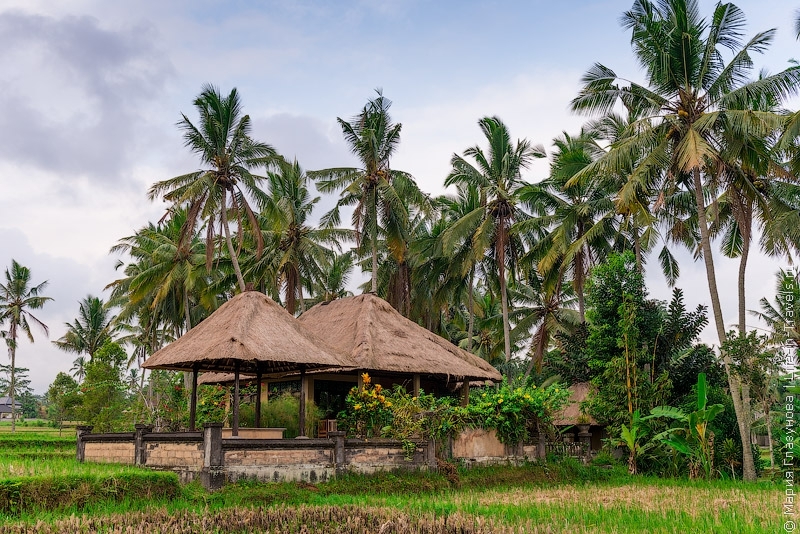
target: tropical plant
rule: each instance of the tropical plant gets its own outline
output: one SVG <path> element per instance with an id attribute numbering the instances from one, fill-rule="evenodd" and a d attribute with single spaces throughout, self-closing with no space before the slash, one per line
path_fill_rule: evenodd
<path id="1" fill-rule="evenodd" d="M 38 325 L 47 336 L 48 327 L 32 314 L 30 310 L 37 310 L 42 308 L 46 302 L 53 298 L 40 295 L 47 285 L 47 281 L 31 286 L 31 273 L 29 269 L 21 265 L 12 259 L 11 268 L 5 270 L 5 283 L 0 283 L 0 324 L 6 323 L 8 330 L 6 341 L 11 362 L 9 390 L 11 409 L 12 432 L 15 432 L 16 422 L 15 417 L 16 372 L 16 353 L 20 331 L 25 334 L 30 342 L 34 342 L 30 324 Z"/>
<path id="2" fill-rule="evenodd" d="M 628 462 L 628 470 L 629 474 L 637 474 L 638 470 L 637 459 L 650 449 L 654 447 L 656 443 L 652 441 L 645 441 L 649 431 L 641 415 L 639 410 L 635 410 L 631 416 L 630 426 L 622 424 L 618 443 L 626 447 L 629 451 Z"/>
<path id="3" fill-rule="evenodd" d="M 725 408 L 720 404 L 707 405 L 708 397 L 705 373 L 698 374 L 696 390 L 697 399 L 696 410 L 686 413 L 679 409 L 668 406 L 659 406 L 652 409 L 649 418 L 664 417 L 675 421 L 680 424 L 656 435 L 652 438 L 664 443 L 687 457 L 689 461 L 690 478 L 695 478 L 702 473 L 707 480 L 713 476 L 714 444 L 714 435 L 708 426 Z"/>
<path id="4" fill-rule="evenodd" d="M 235 88 L 224 98 L 217 87 L 206 85 L 193 103 L 200 117 L 199 127 L 194 125 L 185 114 L 177 125 L 183 130 L 185 145 L 198 156 L 206 168 L 155 183 L 148 191 L 150 201 L 160 196 L 178 208 L 187 207 L 188 213 L 181 235 L 180 246 L 185 247 L 193 235 L 198 220 L 206 221 L 206 268 L 210 271 L 215 249 L 214 237 L 218 222 L 222 232 L 240 291 L 245 291 L 246 287 L 232 239 L 228 216 L 230 211 L 236 218 L 240 246 L 248 224 L 255 235 L 256 253 L 259 257 L 263 248 L 263 240 L 256 230 L 258 223 L 249 203 L 248 196 L 258 199 L 264 195 L 258 187 L 263 178 L 250 172 L 254 167 L 272 164 L 277 154 L 271 146 L 254 140 L 250 137 L 251 123 L 249 115 L 243 115 L 239 94 Z"/>
<path id="5" fill-rule="evenodd" d="M 261 272 L 266 268 L 274 273 L 278 287 L 284 287 L 284 303 L 289 313 L 295 314 L 299 299 L 301 312 L 304 307 L 303 288 L 310 288 L 322 277 L 324 268 L 332 261 L 333 251 L 325 247 L 324 243 L 338 246 L 341 241 L 352 239 L 352 231 L 334 228 L 314 228 L 309 223 L 313 209 L 320 197 L 311 198 L 308 188 L 309 179 L 296 160 L 290 163 L 281 159 L 275 165 L 275 169 L 267 174 L 267 193 L 259 220 L 263 235 L 271 253 L 260 258 L 250 258 L 251 265 L 245 271 Z"/>
<path id="6" fill-rule="evenodd" d="M 407 240 L 402 222 L 409 219 L 408 211 L 410 206 L 426 206 L 427 200 L 409 173 L 390 169 L 390 159 L 399 144 L 402 125 L 392 123 L 389 111 L 392 102 L 383 96 L 382 91 L 378 89 L 376 98 L 369 100 L 360 113 L 349 122 L 337 117 L 347 143 L 361 164 L 362 168 L 332 168 L 308 173 L 317 183 L 318 190 L 324 193 L 342 191 L 337 205 L 321 219 L 321 225 L 334 228 L 340 224 L 340 207 L 356 205 L 351 219 L 356 232 L 356 244 L 362 252 L 367 252 L 367 246 L 372 260 L 371 273 L 371 291 L 378 293 L 378 240 L 380 232 L 385 235 L 387 247 L 402 251 Z"/>
<path id="7" fill-rule="evenodd" d="M 749 138 L 767 137 L 783 125 L 784 116 L 747 108 L 754 101 L 780 102 L 797 91 L 800 69 L 794 67 L 754 81 L 748 81 L 748 73 L 753 66 L 752 54 L 763 52 L 772 41 L 776 30 L 762 31 L 744 44 L 742 40 L 745 15 L 736 5 L 717 3 L 710 21 L 701 17 L 696 0 L 635 0 L 633 7 L 622 16 L 622 25 L 632 32 L 632 45 L 635 56 L 647 74 L 647 85 L 620 79 L 614 71 L 597 63 L 583 77 L 584 87 L 571 104 L 574 110 L 606 115 L 619 101 L 642 111 L 644 118 L 635 123 L 638 133 L 613 146 L 608 153 L 586 168 L 586 172 L 612 172 L 627 167 L 631 161 L 640 161 L 628 179 L 644 188 L 654 168 L 663 169 L 675 185 L 684 185 L 694 196 L 702 257 L 705 265 L 715 323 L 721 346 L 726 337 L 713 260 L 706 202 L 707 188 L 719 165 L 725 161 L 722 131 L 738 132 Z M 736 393 L 740 389 L 735 377 L 729 376 L 743 449 L 749 444 L 749 408 Z M 753 463 L 745 454 L 744 478 L 753 481 L 756 472 Z M 722 48 L 734 54 L 727 64 L 723 60 Z M 726 366 L 731 361 L 722 353 Z M 580 173 L 572 180 L 580 181 Z"/>
<path id="8" fill-rule="evenodd" d="M 101 298 L 88 295 L 79 304 L 79 314 L 73 323 L 66 323 L 66 333 L 58 340 L 52 343 L 62 350 L 79 355 L 84 354 L 88 356 L 90 362 L 93 358 L 94 354 L 102 347 L 105 342 L 111 340 L 115 329 L 114 324 L 115 317 L 110 315 L 109 308 Z"/>
<path id="9" fill-rule="evenodd" d="M 520 189 L 524 185 L 520 173 L 529 166 L 533 159 L 546 157 L 542 146 L 533 146 L 525 139 L 513 143 L 507 127 L 498 117 L 484 117 L 477 122 L 488 143 L 488 153 L 478 145 L 465 150 L 464 157 L 454 154 L 451 160 L 452 170 L 445 181 L 445 186 L 458 185 L 478 187 L 481 203 L 469 214 L 465 215 L 465 227 L 479 220 L 481 224 L 473 231 L 473 235 L 478 234 L 481 239 L 474 239 L 478 243 L 488 243 L 498 281 L 503 319 L 504 345 L 504 356 L 507 363 L 512 357 L 507 284 L 507 267 L 513 273 L 522 245 L 518 237 L 512 231 L 513 224 L 527 217 L 519 206 Z M 473 158 L 474 165 L 464 158 Z"/>

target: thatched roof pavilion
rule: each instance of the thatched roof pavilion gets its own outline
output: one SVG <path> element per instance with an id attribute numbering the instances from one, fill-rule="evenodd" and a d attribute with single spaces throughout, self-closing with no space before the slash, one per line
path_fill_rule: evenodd
<path id="1" fill-rule="evenodd" d="M 234 436 L 238 430 L 238 396 L 239 376 L 242 372 L 260 377 L 263 373 L 297 372 L 304 373 L 307 369 L 330 368 L 353 368 L 354 364 L 346 353 L 330 347 L 321 338 L 291 316 L 287 311 L 264 294 L 252 290 L 237 295 L 225 303 L 206 319 L 174 342 L 153 354 L 142 366 L 149 369 L 167 369 L 193 372 L 192 404 L 190 418 L 193 429 L 196 406 L 197 376 L 199 371 L 233 372 L 237 392 L 234 396 Z M 301 420 L 304 419 L 304 405 L 301 401 Z M 260 406 L 257 402 L 256 411 L 260 413 Z"/>
<path id="2" fill-rule="evenodd" d="M 424 375 L 447 381 L 473 381 L 502 380 L 500 373 L 484 360 L 458 347 L 401 315 L 387 302 L 370 292 L 357 296 L 343 298 L 314 306 L 299 317 L 299 322 L 311 329 L 331 346 L 349 355 L 355 366 L 360 370 L 387 374 Z"/>

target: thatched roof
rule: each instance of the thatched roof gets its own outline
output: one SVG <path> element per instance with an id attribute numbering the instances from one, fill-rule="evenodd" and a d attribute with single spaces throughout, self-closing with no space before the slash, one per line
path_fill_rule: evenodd
<path id="1" fill-rule="evenodd" d="M 273 373 L 318 368 L 352 368 L 353 364 L 346 354 L 331 347 L 263 293 L 248 291 L 234 297 L 224 304 L 206 319 L 174 342 L 155 353 L 142 365 L 146 368 L 189 370 L 195 368 L 205 371 L 234 371 L 236 362 L 240 362 L 240 373 Z"/>
<path id="2" fill-rule="evenodd" d="M 455 380 L 498 380 L 502 378 L 499 372 L 486 362 L 404 317 L 384 300 L 372 294 L 368 293 L 357 296 L 338 299 L 331 302 L 318 304 L 301 315 L 299 321 L 324 339 L 333 347 L 350 355 L 360 370 L 375 372 L 426 375 Z"/>
<path id="3" fill-rule="evenodd" d="M 570 396 L 565 406 L 560 413 L 555 415 L 553 423 L 558 426 L 575 425 L 582 423 L 578 420 L 580 415 L 580 404 L 586 400 L 591 390 L 591 385 L 587 382 L 582 382 L 571 385 L 569 388 Z M 594 425 L 598 425 L 597 421 L 590 415 L 588 424 Z"/>

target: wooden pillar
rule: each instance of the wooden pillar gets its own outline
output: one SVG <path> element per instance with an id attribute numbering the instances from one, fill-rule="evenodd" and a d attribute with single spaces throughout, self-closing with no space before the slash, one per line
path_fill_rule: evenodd
<path id="1" fill-rule="evenodd" d="M 261 404 L 262 374 L 260 370 L 258 370 L 256 376 L 257 383 L 256 384 L 256 392 L 255 415 L 255 428 L 260 428 L 261 422 Z"/>
<path id="2" fill-rule="evenodd" d="M 357 386 L 359 391 L 363 390 L 364 384 L 363 377 L 363 373 L 358 372 L 357 375 Z"/>
<path id="3" fill-rule="evenodd" d="M 413 377 L 413 396 L 415 397 L 419 397 L 420 391 L 420 375 L 418 374 L 414 374 Z"/>
<path id="4" fill-rule="evenodd" d="M 189 431 L 196 431 L 196 421 L 197 399 L 198 371 L 198 367 L 194 365 L 192 372 L 192 386 L 190 404 L 190 412 Z"/>
<path id="5" fill-rule="evenodd" d="M 237 437 L 238 435 L 239 424 L 240 384 L 240 362 L 237 360 L 235 364 L 234 381 L 233 411 L 232 436 Z"/>
<path id="6" fill-rule="evenodd" d="M 462 383 L 461 390 L 461 406 L 467 406 L 469 402 L 469 391 L 470 387 L 469 385 L 469 381 L 466 377 Z"/>
<path id="7" fill-rule="evenodd" d="M 300 397 L 299 430 L 299 437 L 305 437 L 306 416 L 307 384 L 305 372 L 306 373 L 305 367 L 302 367 L 300 373 L 301 390 Z"/>

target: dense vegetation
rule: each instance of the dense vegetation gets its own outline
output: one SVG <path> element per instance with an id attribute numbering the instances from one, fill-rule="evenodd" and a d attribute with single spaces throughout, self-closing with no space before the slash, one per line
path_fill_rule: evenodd
<path id="1" fill-rule="evenodd" d="M 249 287 L 266 293 L 296 315 L 316 303 L 348 295 L 349 279 L 357 268 L 371 276 L 362 289 L 376 292 L 405 316 L 496 366 L 507 379 L 497 392 L 475 391 L 466 412 L 442 418 L 496 428 L 504 441 L 525 440 L 534 426 L 540 432 L 558 402 L 543 410 L 539 392 L 581 381 L 592 383 L 592 394 L 582 411 L 608 427 L 616 443 L 630 451 L 630 471 L 755 479 L 761 469 L 759 452 L 750 450 L 753 431 L 766 434 L 777 455 L 787 443 L 781 430 L 787 380 L 781 380 L 782 360 L 800 341 L 800 287 L 796 273 L 779 272 L 775 303 L 764 299 L 757 314 L 769 324 L 769 337 L 747 332 L 745 270 L 754 248 L 785 261 L 800 251 L 799 113 L 783 108 L 800 87 L 800 67 L 795 65 L 774 74 L 756 72 L 756 55 L 767 51 L 775 30 L 744 37 L 745 16 L 734 4 L 720 4 L 703 16 L 695 0 L 636 1 L 621 19 L 645 78 L 633 83 L 598 62 L 585 74 L 572 110 L 592 117 L 579 132 L 566 132 L 551 143 L 549 176 L 534 184 L 523 176 L 533 159 L 547 156 L 545 148 L 523 138 L 515 141 L 501 117 L 480 117 L 478 143 L 451 157 L 452 170 L 443 180 L 452 194 L 433 198 L 420 189 L 412 175 L 391 167 L 391 158 L 400 143 L 402 126 L 390 116 L 391 101 L 379 91 L 351 120 L 337 119 L 359 166 L 305 171 L 298 161 L 287 161 L 268 144 L 255 139 L 239 93 L 206 85 L 194 101 L 196 119 L 183 114 L 179 125 L 187 147 L 198 159 L 200 169 L 154 183 L 146 196 L 171 203 L 163 218 L 121 238 L 111 252 L 122 255 L 107 303 L 91 294 L 79 303 L 78 315 L 55 345 L 76 356 L 71 376 L 61 372 L 42 401 L 53 424 L 83 419 L 99 430 L 118 430 L 144 421 L 164 430 L 186 426 L 186 384 L 183 375 L 165 372 L 142 373 L 135 365 L 203 320 L 223 302 Z M 13 260 L 0 287 L 0 322 L 11 360 L 3 388 L 28 416 L 37 411 L 17 359 L 18 339 L 41 326 L 34 313 L 48 302 L 46 282 L 36 283 L 30 270 Z M 658 265 L 672 287 L 680 278 L 674 248 L 684 247 L 705 263 L 710 305 L 687 311 L 678 287 L 669 303 L 649 299 L 643 270 Z M 426 396 L 410 401 L 398 390 L 393 411 L 381 403 L 371 414 L 354 397 L 342 419 L 351 434 L 407 435 L 402 422 L 410 412 L 437 408 Z M 714 257 L 738 258 L 737 313 L 721 309 Z M 706 451 L 700 456 L 680 442 L 686 431 L 667 420 L 702 412 L 709 434 L 693 444 Z M 226 418 L 224 388 L 203 388 L 198 409 L 200 421 Z M 338 196 L 334 209 L 319 215 L 314 190 Z M 709 322 L 715 326 L 719 342 L 715 349 L 698 343 L 698 335 Z M 343 226 L 342 213 L 352 209 L 351 227 Z M 266 412 L 277 418 L 284 409 L 275 405 Z M 736 330 L 725 327 L 736 316 Z"/>

